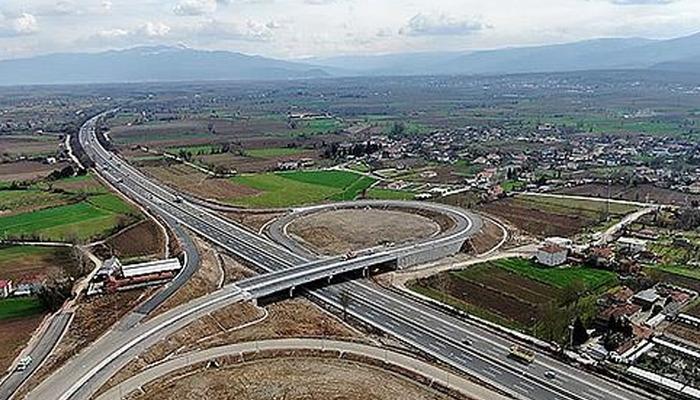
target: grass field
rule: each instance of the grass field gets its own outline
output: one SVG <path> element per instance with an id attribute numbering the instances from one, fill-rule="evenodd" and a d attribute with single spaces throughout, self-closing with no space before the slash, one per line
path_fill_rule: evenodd
<path id="1" fill-rule="evenodd" d="M 98 237 L 111 231 L 118 225 L 129 220 L 133 222 L 137 219 L 135 210 L 117 196 L 109 192 L 90 176 L 64 179 L 54 183 L 54 187 L 60 187 L 66 193 L 57 193 L 38 189 L 45 184 L 37 184 L 37 189 L 0 191 L 0 209 L 8 210 L 0 219 L 0 236 L 11 238 L 37 238 L 43 240 L 65 241 L 74 239 L 87 240 Z"/>
<path id="2" fill-rule="evenodd" d="M 499 267 L 516 273 L 527 278 L 559 288 L 563 288 L 578 280 L 584 283 L 589 290 L 594 291 L 600 288 L 605 288 L 610 287 L 618 281 L 615 273 L 610 271 L 584 267 L 566 268 L 548 268 L 542 267 L 532 261 L 524 259 L 514 258 L 494 261 L 491 263 Z"/>
<path id="3" fill-rule="evenodd" d="M 0 300 L 0 321 L 18 318 L 22 318 L 32 316 L 43 312 L 44 308 L 37 298 L 31 297 L 23 297 L 21 298 L 12 298 Z"/>
<path id="4" fill-rule="evenodd" d="M 367 197 L 371 199 L 384 200 L 412 200 L 415 198 L 415 194 L 410 192 L 397 190 L 385 189 L 374 189 L 374 188 L 367 191 Z"/>
<path id="5" fill-rule="evenodd" d="M 261 192 L 259 194 L 232 199 L 231 203 L 253 207 L 283 207 L 316 203 L 328 200 L 340 201 L 353 199 L 375 182 L 374 179 L 350 172 L 342 171 L 322 170 L 324 171 L 299 171 L 284 173 L 269 173 L 237 176 L 232 179 L 234 183 L 246 186 Z"/>

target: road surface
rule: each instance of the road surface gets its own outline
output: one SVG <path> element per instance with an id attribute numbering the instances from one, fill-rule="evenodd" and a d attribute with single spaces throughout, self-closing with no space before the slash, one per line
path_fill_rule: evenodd
<path id="1" fill-rule="evenodd" d="M 340 297 L 349 294 L 348 314 L 368 325 L 400 339 L 430 356 L 480 378 L 520 399 L 547 400 L 569 399 L 597 400 L 601 399 L 634 400 L 648 398 L 613 383 L 551 359 L 540 353 L 535 363 L 525 366 L 506 357 L 510 341 L 475 324 L 459 320 L 418 301 L 366 281 L 351 281 L 311 291 L 307 294 L 312 298 L 342 309 Z M 263 270 L 272 272 L 303 268 L 314 271 L 338 260 L 316 261 L 295 253 L 229 221 L 222 219 L 180 199 L 151 181 L 117 157 L 105 151 L 94 138 L 94 118 L 85 125 L 81 142 L 103 176 L 115 182 L 119 190 L 148 207 L 157 208 L 185 226 Z M 59 394 L 58 399 L 87 398 L 110 376 L 148 345 L 152 344 L 200 316 L 245 297 L 240 288 L 229 286 L 221 290 L 193 301 L 146 322 L 119 330 L 108 340 L 101 340 L 81 353 L 30 393 L 29 399 L 52 398 Z M 555 371 L 558 379 L 552 380 L 543 377 L 546 370 Z"/>

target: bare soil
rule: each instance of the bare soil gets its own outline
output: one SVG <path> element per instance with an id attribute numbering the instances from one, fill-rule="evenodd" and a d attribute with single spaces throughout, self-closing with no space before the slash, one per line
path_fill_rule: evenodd
<path id="1" fill-rule="evenodd" d="M 75 268 L 75 262 L 72 257 L 70 248 L 56 247 L 42 254 L 30 254 L 17 258 L 13 258 L 7 262 L 0 264 L 0 271 L 1 279 L 5 279 L 12 280 L 15 284 L 27 281 L 41 280 L 49 276 L 57 276 L 64 275 L 64 272 Z"/>
<path id="2" fill-rule="evenodd" d="M 480 232 L 472 238 L 473 253 L 477 254 L 481 254 L 490 250 L 499 244 L 503 238 L 503 232 L 501 228 L 492 221 L 488 219 L 484 219 L 484 224 Z"/>
<path id="3" fill-rule="evenodd" d="M 428 218 L 406 212 L 371 209 L 348 209 L 317 213 L 297 219 L 288 226 L 288 232 L 295 237 L 308 244 L 314 250 L 323 254 L 339 254 L 368 248 L 382 244 L 392 242 L 397 244 L 427 238 L 440 232 L 439 224 Z"/>
<path id="4" fill-rule="evenodd" d="M 157 343 L 140 356 L 129 363 L 113 377 L 109 381 L 100 391 L 105 390 L 132 376 L 152 364 L 174 354 L 181 354 L 189 351 L 240 342 L 285 337 L 326 337 L 347 338 L 357 336 L 357 332 L 349 328 L 334 317 L 323 312 L 307 300 L 298 298 L 267 305 L 267 318 L 261 309 L 249 303 L 236 303 L 217 311 L 190 324 L 186 327 Z M 240 329 L 235 328 L 254 321 L 260 321 Z"/>
<path id="5" fill-rule="evenodd" d="M 693 343 L 700 348 L 700 331 L 695 327 L 690 326 L 680 322 L 672 323 L 663 333 L 678 337 L 686 341 Z"/>
<path id="6" fill-rule="evenodd" d="M 657 187 L 653 185 L 646 184 L 637 186 L 611 185 L 610 190 L 611 197 L 615 199 L 619 199 L 642 202 L 653 202 L 662 204 L 685 205 L 694 200 L 696 201 L 700 200 L 700 195 L 685 193 L 664 188 Z M 598 197 L 608 197 L 608 186 L 603 184 L 587 184 L 557 191 L 557 193 Z"/>
<path id="7" fill-rule="evenodd" d="M 44 314 L 27 317 L 1 321 L 0 326 L 0 377 L 2 377 L 7 369 L 11 366 L 12 361 L 16 358 L 32 337 L 34 331 L 38 328 L 45 316 Z"/>
<path id="8" fill-rule="evenodd" d="M 590 219 L 576 215 L 559 214 L 542 210 L 513 198 L 508 198 L 484 204 L 479 206 L 479 210 L 505 220 L 509 222 L 519 229 L 540 237 L 557 236 L 570 237 L 580 233 L 586 228 L 596 224 L 597 222 Z"/>
<path id="9" fill-rule="evenodd" d="M 310 358 L 287 357 L 229 365 L 225 368 L 200 370 L 196 373 L 180 377 L 167 377 L 147 386 L 145 393 L 131 399 L 168 399 L 172 398 L 185 399 L 227 399 L 264 400 L 275 399 L 298 400 L 316 399 L 333 400 L 379 400 L 394 399 L 433 400 L 449 398 L 413 381 L 393 373 L 353 361 L 319 358 Z"/>
<path id="10" fill-rule="evenodd" d="M 0 181 L 18 181 L 31 180 L 47 176 L 53 171 L 64 167 L 68 164 L 62 163 L 50 165 L 35 161 L 17 161 L 19 162 L 4 163 L 0 163 Z"/>
<path id="11" fill-rule="evenodd" d="M 102 335 L 119 320 L 153 292 L 153 289 L 143 289 L 116 293 L 108 295 L 85 298 L 80 299 L 77 305 L 73 320 L 64 336 L 52 354 L 47 358 L 45 362 L 25 384 L 17 394 L 16 398 L 22 398 L 69 359 Z"/>
<path id="12" fill-rule="evenodd" d="M 261 213 L 239 212 L 229 212 L 224 214 L 229 218 L 238 223 L 244 225 L 257 232 L 266 224 L 271 221 L 283 215 L 282 213 Z"/>
<path id="13" fill-rule="evenodd" d="M 177 164 L 167 166 L 141 167 L 145 172 L 166 184 L 188 192 L 194 195 L 207 199 L 212 199 L 223 201 L 234 198 L 255 195 L 259 192 L 247 186 L 235 184 L 230 179 L 217 179 L 210 176 L 185 165 Z"/>
<path id="14" fill-rule="evenodd" d="M 279 162 L 298 160 L 304 158 L 318 159 L 318 155 L 316 151 L 312 150 L 306 150 L 293 155 L 273 157 L 260 158 L 236 155 L 231 153 L 227 153 L 199 156 L 196 159 L 207 165 L 218 166 L 222 166 L 230 170 L 234 170 L 240 173 L 253 173 L 275 171 Z"/>
<path id="15" fill-rule="evenodd" d="M 238 281 L 255 275 L 255 273 L 247 267 L 238 261 L 231 257 L 220 253 L 219 255 L 222 266 L 224 270 L 224 285 Z"/>
<path id="16" fill-rule="evenodd" d="M 164 252 L 165 240 L 162 229 L 153 221 L 149 219 L 139 222 L 105 241 L 105 245 L 110 249 L 114 255 L 123 259 L 151 256 L 158 257 L 162 257 Z"/>
<path id="17" fill-rule="evenodd" d="M 497 268 L 491 268 L 471 278 L 458 276 L 454 273 L 448 272 L 417 280 L 417 284 L 445 294 L 455 300 L 487 311 L 509 321 L 514 321 L 525 326 L 531 326 L 542 317 L 543 308 L 545 304 L 558 297 L 560 293 L 552 287 Z"/>

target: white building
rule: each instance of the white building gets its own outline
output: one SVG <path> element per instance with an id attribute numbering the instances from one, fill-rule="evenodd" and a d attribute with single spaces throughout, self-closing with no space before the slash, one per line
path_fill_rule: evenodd
<path id="1" fill-rule="evenodd" d="M 641 239 L 626 237 L 622 237 L 617 240 L 617 244 L 619 249 L 628 251 L 632 253 L 637 253 L 642 252 L 647 250 L 647 245 L 649 241 Z"/>
<path id="2" fill-rule="evenodd" d="M 565 263 L 567 259 L 568 251 L 567 249 L 555 244 L 550 243 L 546 243 L 538 249 L 536 253 L 536 258 L 539 263 L 551 267 L 553 267 L 561 265 Z"/>

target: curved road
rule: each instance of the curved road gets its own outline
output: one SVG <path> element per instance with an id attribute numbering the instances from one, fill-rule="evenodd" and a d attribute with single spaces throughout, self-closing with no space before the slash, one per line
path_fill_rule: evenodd
<path id="1" fill-rule="evenodd" d="M 363 208 L 416 210 L 436 214 L 441 214 L 450 219 L 453 223 L 449 229 L 442 231 L 437 235 L 413 242 L 407 245 L 400 245 L 391 251 L 399 249 L 414 250 L 426 247 L 434 247 L 445 242 L 458 241 L 465 241 L 480 231 L 483 226 L 483 221 L 481 217 L 474 213 L 461 209 L 442 204 L 425 202 L 409 201 L 375 200 L 357 200 L 359 201 L 343 202 L 300 208 L 273 221 L 265 227 L 265 231 L 272 240 L 288 248 L 297 254 L 314 257 L 314 253 L 289 236 L 287 232 L 288 225 L 299 218 L 321 212 L 338 210 Z"/>
<path id="2" fill-rule="evenodd" d="M 419 301 L 366 281 L 350 281 L 307 292 L 311 298 L 337 308 L 342 308 L 342 298 L 348 295 L 347 313 L 367 325 L 393 336 L 434 358 L 486 381 L 519 399 L 548 400 L 597 400 L 604 398 L 619 400 L 635 400 L 648 398 L 600 378 L 549 358 L 546 354 L 540 354 L 535 363 L 525 366 L 506 357 L 510 341 L 476 324 L 449 316 Z M 95 117 L 81 129 L 81 142 L 90 156 L 97 164 L 97 170 L 121 191 L 147 207 L 156 208 L 199 234 L 263 270 L 273 272 L 324 268 L 338 260 L 318 261 L 293 252 L 185 201 L 178 199 L 178 195 L 153 182 L 119 158 L 103 149 L 95 138 Z M 190 322 L 214 310 L 247 297 L 237 286 L 228 286 L 218 291 L 195 300 L 134 326 L 123 324 L 77 355 L 30 393 L 29 399 L 57 398 L 61 400 L 87 398 L 134 355 Z M 542 377 L 546 370 L 556 370 L 558 378 L 553 381 Z"/>
<path id="3" fill-rule="evenodd" d="M 503 400 L 508 399 L 497 393 L 486 389 L 460 376 L 405 354 L 399 352 L 364 344 L 344 341 L 317 339 L 293 338 L 246 342 L 207 349 L 185 354 L 168 360 L 141 372 L 98 396 L 96 400 L 118 400 L 149 383 L 177 370 L 199 363 L 226 356 L 235 356 L 244 353 L 256 353 L 260 351 L 313 350 L 339 353 L 341 358 L 346 354 L 365 357 L 399 367 L 411 372 L 428 378 L 432 381 L 475 398 L 494 400 Z"/>

